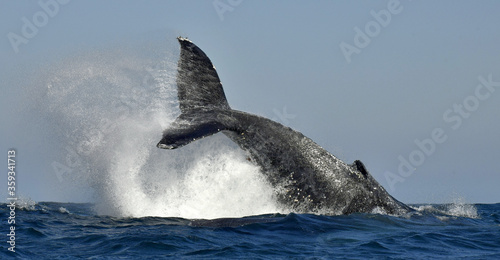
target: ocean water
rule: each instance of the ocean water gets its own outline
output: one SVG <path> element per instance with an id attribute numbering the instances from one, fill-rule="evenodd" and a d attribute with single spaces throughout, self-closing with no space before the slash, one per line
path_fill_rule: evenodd
<path id="1" fill-rule="evenodd" d="M 22 259 L 66 259 L 79 258 L 102 259 L 156 259 L 160 258 L 235 259 L 336 259 L 340 258 L 357 259 L 375 258 L 396 259 L 500 259 L 500 204 L 474 204 L 412 205 L 418 211 L 401 217 L 376 214 L 354 214 L 346 216 L 331 216 L 300 214 L 267 214 L 237 218 L 205 219 L 194 219 L 163 217 L 114 217 L 96 214 L 94 204 L 38 202 L 20 202 L 16 211 L 16 236 L 15 253 L 8 251 L 6 242 L 1 243 L 1 258 L 16 257 Z M 9 212 L 6 203 L 0 206 L 0 219 L 7 219 Z M 2 225 L 2 233 L 8 233 L 6 226 Z"/>

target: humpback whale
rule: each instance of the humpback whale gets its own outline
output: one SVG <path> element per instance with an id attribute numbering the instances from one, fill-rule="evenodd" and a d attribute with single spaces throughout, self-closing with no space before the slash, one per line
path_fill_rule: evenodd
<path id="1" fill-rule="evenodd" d="M 337 215 L 342 214 L 380 212 L 397 215 L 409 212 L 411 208 L 392 197 L 372 176 L 361 161 L 357 160 L 350 164 L 345 163 L 299 132 L 267 118 L 232 109 L 227 102 L 222 86 L 215 68 L 205 53 L 191 41 L 186 38 L 178 37 L 181 48 L 176 79 L 179 103 L 181 113 L 163 133 L 163 137 L 156 147 L 166 149 L 176 149 L 199 139 L 221 132 L 231 139 L 242 149 L 248 152 L 250 160 L 258 165 L 270 184 L 274 187 L 276 199 L 279 204 L 297 213 L 313 213 Z"/>

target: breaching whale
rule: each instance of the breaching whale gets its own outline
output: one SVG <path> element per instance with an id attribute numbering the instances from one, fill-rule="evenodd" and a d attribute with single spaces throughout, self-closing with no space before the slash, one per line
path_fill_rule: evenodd
<path id="1" fill-rule="evenodd" d="M 398 215 L 411 211 L 411 208 L 392 197 L 369 173 L 361 161 L 357 160 L 350 165 L 345 163 L 299 132 L 267 118 L 231 109 L 227 101 L 215 67 L 205 53 L 191 41 L 185 38 L 177 37 L 181 47 L 177 75 L 178 98 L 181 113 L 175 121 L 163 132 L 163 136 L 157 147 L 165 149 L 176 149 L 196 140 L 221 132 L 249 153 L 250 160 L 257 164 L 275 190 L 275 195 L 278 203 L 297 213 L 342 214 L 379 212 Z"/>

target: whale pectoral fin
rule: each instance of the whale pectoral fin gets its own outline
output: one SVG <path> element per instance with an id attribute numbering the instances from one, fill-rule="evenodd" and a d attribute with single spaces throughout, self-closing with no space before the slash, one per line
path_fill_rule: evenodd
<path id="1" fill-rule="evenodd" d="M 157 145 L 158 148 L 167 149 L 175 149 L 181 147 L 190 143 L 194 141 L 217 133 L 225 129 L 222 125 L 215 121 L 208 121 L 197 124 L 180 124 L 174 123 L 171 127 L 164 131 L 163 136 L 161 140 Z"/>

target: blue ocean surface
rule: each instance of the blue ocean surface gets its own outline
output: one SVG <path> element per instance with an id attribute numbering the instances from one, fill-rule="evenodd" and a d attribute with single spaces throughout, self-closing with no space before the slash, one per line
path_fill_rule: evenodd
<path id="1" fill-rule="evenodd" d="M 96 215 L 93 204 L 35 202 L 18 205 L 16 210 L 15 239 L 15 252 L 8 251 L 7 235 L 1 245 L 1 258 L 40 259 L 70 259 L 77 258 L 110 259 L 118 258 L 123 259 L 194 258 L 203 259 L 233 258 L 258 259 L 326 259 L 339 258 L 358 259 L 373 258 L 396 259 L 432 259 L 441 258 L 464 259 L 500 259 L 500 204 L 462 204 L 412 205 L 417 211 L 405 216 L 393 216 L 378 214 L 355 214 L 344 216 L 332 216 L 301 214 L 271 214 L 238 218 L 227 218 L 210 220 L 156 217 L 124 218 Z M 11 211 L 4 202 L 1 206 L 2 233 L 9 234 L 7 220 Z"/>

